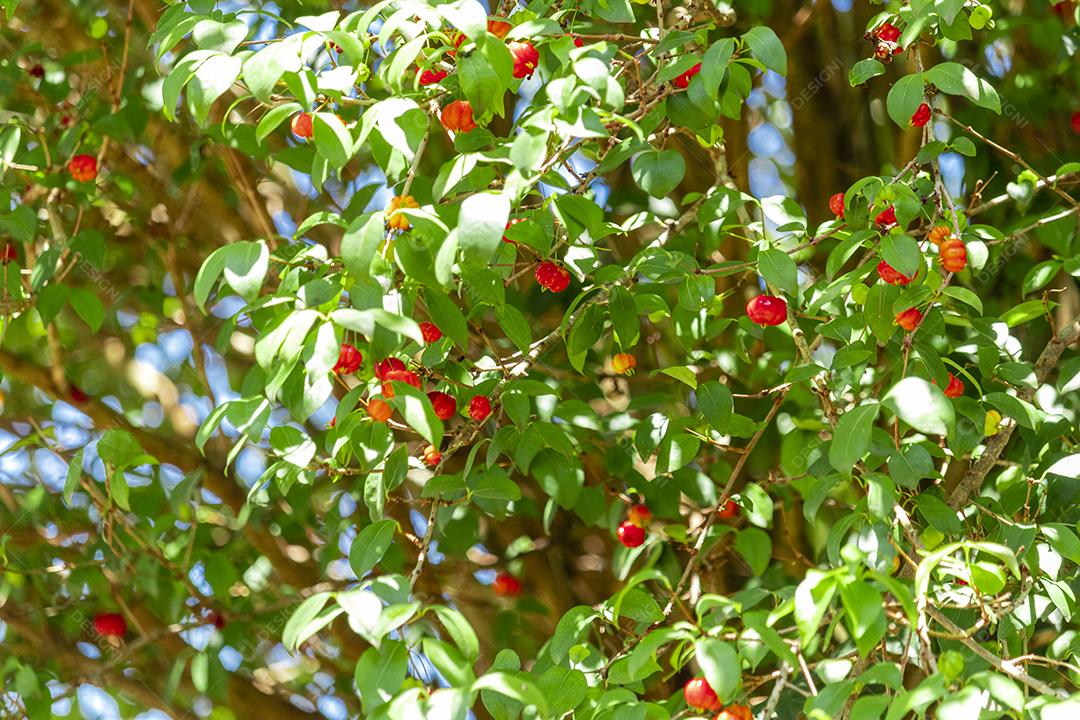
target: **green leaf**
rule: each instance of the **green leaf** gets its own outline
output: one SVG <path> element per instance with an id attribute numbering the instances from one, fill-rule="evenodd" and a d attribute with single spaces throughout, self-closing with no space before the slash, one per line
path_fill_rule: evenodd
<path id="1" fill-rule="evenodd" d="M 385 214 L 381 211 L 362 215 L 354 220 L 342 238 L 341 253 L 345 268 L 352 274 L 360 278 L 370 277 L 370 265 L 386 236 L 385 223 Z"/>
<path id="2" fill-rule="evenodd" d="M 1073 529 L 1066 525 L 1057 523 L 1047 523 L 1040 526 L 1039 530 L 1047 539 L 1050 545 L 1061 555 L 1076 564 L 1080 565 L 1080 540 Z"/>
<path id="3" fill-rule="evenodd" d="M 407 675 L 409 655 L 406 643 L 401 641 L 387 641 L 378 648 L 369 648 L 362 655 L 355 668 L 354 679 L 359 692 L 364 712 L 369 715 L 376 709 L 390 701 L 400 690 Z"/>
<path id="4" fill-rule="evenodd" d="M 879 61 L 873 58 L 869 58 L 858 61 L 849 72 L 849 84 L 853 87 L 863 84 L 872 78 L 881 75 L 885 73 L 885 66 Z"/>
<path id="5" fill-rule="evenodd" d="M 129 501 L 130 489 L 125 476 L 122 470 L 118 470 L 111 473 L 108 477 L 108 495 L 111 501 L 117 505 L 122 510 L 127 511 L 131 510 Z"/>
<path id="6" fill-rule="evenodd" d="M 474 109 L 474 118 L 479 119 L 497 110 L 501 115 L 501 104 L 505 89 L 497 71 L 486 56 L 480 52 L 474 52 L 458 61 L 458 73 L 463 93 Z M 428 39 L 422 35 L 417 39 L 425 43 Z"/>
<path id="7" fill-rule="evenodd" d="M 339 169 L 345 166 L 351 158 L 353 153 L 353 138 L 340 117 L 330 112 L 315 112 L 313 116 L 313 139 L 317 152 L 328 161 L 334 167 Z"/>
<path id="8" fill-rule="evenodd" d="M 915 487 L 920 480 L 934 476 L 934 470 L 933 461 L 928 451 L 920 445 L 911 445 L 896 453 L 889 458 L 888 465 L 891 476 L 898 483 L 910 489 Z"/>
<path id="9" fill-rule="evenodd" d="M 282 642 L 287 650 L 294 651 L 307 639 L 322 626 L 316 626 L 316 619 L 333 594 L 329 592 L 321 592 L 313 595 L 302 602 L 292 614 L 286 623 L 282 633 Z"/>
<path id="10" fill-rule="evenodd" d="M 706 637 L 698 639 L 695 643 L 695 657 L 709 684 L 722 702 L 727 703 L 733 698 L 741 681 L 741 671 L 738 653 L 730 644 L 721 640 Z"/>
<path id="11" fill-rule="evenodd" d="M 870 286 L 864 305 L 864 315 L 869 327 L 879 342 L 886 343 L 892 336 L 896 330 L 895 317 L 893 306 L 900 294 L 900 287 L 881 283 L 874 283 Z"/>
<path id="12" fill-rule="evenodd" d="M 951 149 L 960 154 L 970 157 L 976 157 L 977 151 L 973 141 L 965 136 L 959 136 L 952 141 L 949 146 Z"/>
<path id="13" fill-rule="evenodd" d="M 471 264 L 481 266 L 486 265 L 500 246 L 505 227 L 510 213 L 510 199 L 505 193 L 485 192 L 471 195 L 462 202 L 456 231 L 458 243 L 462 250 L 465 260 Z"/>
<path id="14" fill-rule="evenodd" d="M 871 401 L 858 406 L 841 415 L 835 429 L 829 449 L 829 460 L 833 467 L 842 472 L 849 472 L 870 449 L 872 430 L 879 408 L 879 403 Z"/>
<path id="15" fill-rule="evenodd" d="M 193 287 L 193 296 L 198 307 L 205 313 L 205 305 L 211 291 L 224 269 L 226 257 L 230 250 L 231 246 L 227 245 L 216 250 L 207 257 L 196 276 Z"/>
<path id="16" fill-rule="evenodd" d="M 1001 114 L 1000 100 L 994 88 L 986 81 L 976 76 L 974 72 L 960 63 L 950 62 L 945 62 L 932 67 L 924 73 L 926 80 L 934 85 L 940 90 L 948 94 L 965 97 L 977 105 Z"/>
<path id="17" fill-rule="evenodd" d="M 886 395 L 881 403 L 918 432 L 935 435 L 944 435 L 951 434 L 955 428 L 956 419 L 953 405 L 938 387 L 919 377 L 908 377 L 893 386 Z"/>
<path id="18" fill-rule="evenodd" d="M 697 391 L 697 397 L 698 403 L 707 421 L 717 432 L 725 433 L 734 410 L 734 403 L 731 391 L 724 385 L 715 381 L 710 381 L 701 385 Z"/>
<path id="19" fill-rule="evenodd" d="M 902 128 L 907 128 L 911 126 L 911 117 L 923 101 L 924 97 L 924 89 L 923 76 L 917 73 L 904 76 L 892 86 L 887 97 L 887 110 L 891 119 Z"/>
<path id="20" fill-rule="evenodd" d="M 794 297 L 798 295 L 798 270 L 796 264 L 789 254 L 773 248 L 760 253 L 758 259 L 760 273 L 767 283 L 780 289 Z"/>
<path id="21" fill-rule="evenodd" d="M 415 76 L 415 61 L 427 39 L 423 34 L 418 36 L 398 46 L 385 63 L 381 74 L 392 87 L 410 89 Z"/>
<path id="22" fill-rule="evenodd" d="M 671 377 L 687 385 L 693 389 L 697 389 L 697 376 L 694 370 L 688 367 L 682 366 L 674 366 L 663 368 L 656 371 L 657 372 Z"/>
<path id="23" fill-rule="evenodd" d="M 12 126 L 8 125 L 0 134 L 0 171 L 5 171 L 9 166 L 18 152 L 20 147 L 20 142 L 22 135 L 22 129 L 18 126 Z"/>
<path id="24" fill-rule="evenodd" d="M 252 302 L 259 294 L 269 266 L 269 250 L 265 242 L 261 241 L 233 243 L 227 246 L 228 252 L 224 255 L 223 277 L 232 289 L 247 301 Z"/>
<path id="25" fill-rule="evenodd" d="M 701 60 L 701 69 L 700 73 L 707 95 L 713 100 L 717 99 L 719 88 L 726 75 L 728 65 L 735 49 L 735 41 L 731 38 L 722 38 L 711 43 Z"/>
<path id="26" fill-rule="evenodd" d="M 561 663 L 567 658 L 572 647 L 578 643 L 582 635 L 599 613 L 587 606 L 577 606 L 566 612 L 559 621 L 552 637 L 547 646 L 550 657 L 556 663 Z"/>
<path id="27" fill-rule="evenodd" d="M 508 303 L 496 305 L 495 314 L 499 325 L 505 334 L 521 352 L 527 352 L 532 344 L 532 329 L 524 314 L 513 305 Z"/>
<path id="28" fill-rule="evenodd" d="M 464 351 L 468 351 L 469 346 L 467 322 L 460 309 L 447 294 L 425 288 L 423 293 L 425 302 L 432 320 L 441 331 L 453 340 L 456 345 Z"/>
<path id="29" fill-rule="evenodd" d="M 756 26 L 743 35 L 743 39 L 756 59 L 760 61 L 765 67 L 783 76 L 787 74 L 787 57 L 785 49 L 779 38 L 771 28 L 764 26 Z"/>
<path id="30" fill-rule="evenodd" d="M 411 319 L 379 308 L 360 310 L 349 308 L 344 308 L 331 312 L 332 321 L 346 328 L 356 331 L 369 340 L 373 337 L 376 325 L 413 340 L 420 344 L 424 342 L 418 323 Z"/>
<path id="31" fill-rule="evenodd" d="M 1040 290 L 1050 283 L 1062 267 L 1062 262 L 1055 260 L 1046 260 L 1032 267 L 1025 276 L 1022 285 L 1022 291 L 1025 295 L 1033 293 Z"/>
<path id="32" fill-rule="evenodd" d="M 638 342 L 640 331 L 640 323 L 635 302 L 633 296 L 623 286 L 617 285 L 611 288 L 609 297 L 608 310 L 615 337 L 621 348 L 625 350 L 630 348 Z"/>
<path id="33" fill-rule="evenodd" d="M 70 506 L 74 491 L 78 488 L 80 479 L 83 471 L 83 465 L 84 449 L 79 449 L 72 457 L 69 462 L 63 493 L 64 502 Z"/>
<path id="34" fill-rule="evenodd" d="M 243 63 L 242 72 L 245 83 L 254 96 L 264 103 L 270 103 L 273 90 L 281 80 L 285 72 L 300 70 L 301 62 L 296 44 L 287 40 L 270 44 L 247 58 Z M 299 103 L 287 103 L 282 106 L 276 106 L 266 114 L 271 115 L 283 107 L 290 109 L 295 105 L 295 113 L 302 109 Z M 260 131 L 264 123 L 260 122 Z"/>
<path id="35" fill-rule="evenodd" d="M 1029 363 L 1015 362 L 1007 362 L 999 364 L 995 369 L 995 374 L 1010 384 L 1016 386 L 1025 386 L 1035 389 L 1038 387 L 1038 381 L 1034 371 L 1034 367 Z"/>
<path id="36" fill-rule="evenodd" d="M 263 115 L 256 129 L 256 140 L 261 143 L 283 122 L 287 119 L 302 111 L 302 106 L 298 103 L 290 102 L 275 106 Z"/>
<path id="37" fill-rule="evenodd" d="M 1022 399 L 1003 392 L 987 393 L 983 400 L 1002 413 L 1012 418 L 1023 427 L 1033 430 L 1038 429 L 1046 419 L 1047 415 L 1030 403 Z"/>
<path id="38" fill-rule="evenodd" d="M 971 686 L 987 691 L 993 699 L 1019 713 L 1024 709 L 1025 703 L 1024 692 L 1016 682 L 993 670 L 972 675 L 969 679 Z M 1060 712 L 1072 714 L 1080 708 L 1074 703 L 1059 705 L 1051 701 L 1049 707 L 1057 706 L 1061 708 Z M 1043 713 L 1044 718 L 1050 713 Z M 978 704 L 981 708 L 981 700 Z"/>
<path id="39" fill-rule="evenodd" d="M 834 278 L 843 266 L 861 247 L 864 242 L 874 234 L 867 230 L 860 230 L 841 240 L 829 254 L 826 265 L 826 274 L 829 280 Z"/>
<path id="40" fill-rule="evenodd" d="M 197 122 L 201 125 L 205 124 L 211 107 L 216 100 L 230 89 L 240 74 L 242 63 L 241 58 L 219 54 L 208 58 L 198 66 L 187 85 L 187 98 L 189 107 Z"/>
<path id="41" fill-rule="evenodd" d="M 37 294 L 37 307 L 43 324 L 47 325 L 51 323 L 61 311 L 67 301 L 69 292 L 67 286 L 56 283 L 50 283 L 41 289 Z"/>
<path id="42" fill-rule="evenodd" d="M 102 436 L 97 445 L 97 452 L 102 461 L 110 464 L 118 468 L 131 468 L 146 464 L 156 464 L 157 460 L 144 452 L 140 444 L 130 432 L 120 429 L 108 429 Z"/>
<path id="43" fill-rule="evenodd" d="M 647 150 L 636 156 L 632 162 L 631 173 L 638 186 L 654 197 L 659 198 L 665 197 L 676 188 L 682 180 L 685 173 L 685 162 L 681 155 L 676 150 Z"/>
<path id="44" fill-rule="evenodd" d="M 815 636 L 836 592 L 836 581 L 834 575 L 814 569 L 809 569 L 806 576 L 796 589 L 794 600 L 795 615 L 801 641 L 805 645 L 810 645 L 811 639 Z"/>
<path id="45" fill-rule="evenodd" d="M 437 604 L 433 609 L 449 635 L 463 654 L 470 662 L 474 662 L 478 659 L 480 650 L 477 636 L 469 622 L 458 610 Z"/>
<path id="46" fill-rule="evenodd" d="M 755 576 L 762 576 L 767 569 L 771 558 L 772 548 L 772 541 L 768 533 L 756 527 L 750 527 L 739 530 L 735 540 L 735 548 L 750 567 Z"/>
<path id="47" fill-rule="evenodd" d="M 249 29 L 247 24 L 239 20 L 226 23 L 213 20 L 205 19 L 196 24 L 192 32 L 192 40 L 199 49 L 212 50 L 228 54 L 233 53 L 236 48 L 246 37 Z"/>
<path id="48" fill-rule="evenodd" d="M 547 700 L 552 717 L 564 717 L 584 700 L 588 692 L 588 683 L 584 674 L 581 670 L 559 666 L 553 666 L 544 671 L 537 680 L 537 687 Z"/>
<path id="49" fill-rule="evenodd" d="M 367 526 L 354 538 L 349 554 L 349 562 L 352 569 L 358 578 L 362 578 L 380 562 L 393 541 L 397 523 L 390 519 L 378 521 Z"/>
<path id="50" fill-rule="evenodd" d="M 1000 317 L 1011 328 L 1026 323 L 1033 319 L 1045 316 L 1048 310 L 1053 308 L 1057 303 L 1045 303 L 1040 300 L 1031 300 L 1019 304 L 1012 307 L 1003 313 Z"/>
<path id="51" fill-rule="evenodd" d="M 880 593 L 868 583 L 856 581 L 842 586 L 840 591 L 842 603 L 845 609 L 849 627 L 861 655 L 866 656 L 875 648 L 884 635 L 887 628 L 882 597 Z"/>
<path id="52" fill-rule="evenodd" d="M 891 233 L 882 238 L 881 248 L 884 259 L 891 267 L 908 277 L 914 277 L 923 264 L 923 255 L 916 241 L 907 235 Z"/>
<path id="53" fill-rule="evenodd" d="M 475 678 L 471 664 L 467 663 L 453 646 L 435 638 L 426 637 L 421 640 L 421 646 L 423 653 L 436 669 L 452 686 L 461 687 L 470 685 Z"/>
<path id="54" fill-rule="evenodd" d="M 472 691 L 489 690 L 513 699 L 527 706 L 535 706 L 542 717 L 548 717 L 548 706 L 545 696 L 532 682 L 522 675 L 506 672 L 494 672 L 483 675 L 472 684 Z"/>
<path id="55" fill-rule="evenodd" d="M 968 305 L 975 309 L 977 313 L 982 314 L 983 310 L 982 302 L 976 293 L 966 288 L 951 285 L 943 289 L 944 294 Z"/>
<path id="56" fill-rule="evenodd" d="M 582 372 L 588 350 L 600 339 L 603 329 L 604 313 L 599 305 L 594 304 L 588 306 L 571 328 L 567 340 L 567 350 L 571 364 L 578 372 Z"/>
<path id="57" fill-rule="evenodd" d="M 99 331 L 104 319 L 104 307 L 99 297 L 90 291 L 71 286 L 69 299 L 70 305 L 75 312 L 89 327 L 95 333 Z"/>
<path id="58" fill-rule="evenodd" d="M 890 476 L 883 473 L 869 472 L 864 475 L 867 482 L 867 502 L 868 508 L 873 516 L 878 519 L 891 519 L 893 515 L 893 510 L 897 497 L 894 480 Z"/>
<path id="59" fill-rule="evenodd" d="M 431 403 L 426 394 L 409 385 L 399 382 L 393 382 L 394 396 L 391 402 L 401 413 L 406 423 L 416 431 L 433 446 L 439 447 L 444 433 L 444 425 L 435 413 Z"/>
<path id="60" fill-rule="evenodd" d="M 962 524 L 956 516 L 956 512 L 940 499 L 930 493 L 924 493 L 916 496 L 916 504 L 920 513 L 929 525 L 943 534 L 948 535 L 954 535 L 962 532 Z"/>
<path id="61" fill-rule="evenodd" d="M 662 474 L 674 471 L 685 466 L 694 461 L 700 448 L 700 440 L 690 434 L 681 432 L 670 432 L 657 447 L 656 472 Z"/>

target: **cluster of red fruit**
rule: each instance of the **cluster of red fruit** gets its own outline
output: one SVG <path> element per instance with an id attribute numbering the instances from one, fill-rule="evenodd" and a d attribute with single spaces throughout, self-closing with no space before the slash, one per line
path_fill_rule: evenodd
<path id="1" fill-rule="evenodd" d="M 966 247 L 960 239 L 955 237 L 947 226 L 938 226 L 931 229 L 928 235 L 929 240 L 938 247 L 942 267 L 947 271 L 953 273 L 962 271 L 967 265 L 967 254 Z"/>
<path id="2" fill-rule="evenodd" d="M 390 357 L 378 362 L 374 365 L 374 375 L 381 383 L 382 397 L 371 397 L 365 406 L 369 416 L 378 422 L 387 422 L 394 412 L 384 398 L 391 399 L 395 396 L 394 383 L 404 383 L 421 391 L 423 384 L 418 374 L 409 370 L 400 358 Z M 339 351 L 339 357 L 332 371 L 340 375 L 355 374 L 361 368 L 363 357 L 359 349 L 348 343 L 343 343 Z M 457 402 L 453 395 L 441 391 L 429 391 L 427 395 L 438 418 L 445 422 L 457 413 Z M 476 395 L 469 402 L 468 413 L 473 422 L 483 422 L 491 413 L 491 400 L 485 395 Z M 443 337 L 442 331 L 433 323 L 425 321 L 419 324 L 423 340 L 430 345 Z M 424 462 L 434 468 L 441 460 L 441 453 L 434 446 L 428 446 L 423 453 Z M 336 417 L 330 426 L 336 425 Z"/>
<path id="3" fill-rule="evenodd" d="M 700 712 L 719 712 L 714 720 L 752 720 L 752 713 L 746 705 L 733 704 L 725 708 L 706 678 L 699 676 L 692 679 L 685 684 L 683 691 L 685 701 L 690 708 Z"/>
<path id="4" fill-rule="evenodd" d="M 640 546 L 644 543 L 646 535 L 645 527 L 652 521 L 652 513 L 645 504 L 634 504 L 627 513 L 627 520 L 620 524 L 616 531 L 617 538 L 621 544 L 628 548 L 635 548 Z"/>
<path id="5" fill-rule="evenodd" d="M 943 226 L 932 228 L 928 236 L 931 242 L 939 246 L 939 255 L 942 266 L 947 272 L 954 273 L 962 271 L 967 266 L 967 253 L 966 248 L 960 239 L 952 236 L 948 228 Z M 896 314 L 895 323 L 910 333 L 914 331 L 921 323 L 924 317 L 921 311 L 913 307 Z M 899 273 L 882 260 L 878 267 L 879 274 L 885 282 L 892 284 L 905 285 L 911 282 L 915 278 L 907 278 Z"/>
<path id="6" fill-rule="evenodd" d="M 468 100 L 454 100 L 443 107 L 439 121 L 448 132 L 459 133 L 468 133 L 477 127 L 471 104 Z M 540 58 L 539 52 L 529 40 L 517 40 L 506 43 L 513 62 L 513 78 L 522 79 L 531 77 L 538 67 Z M 417 70 L 419 86 L 427 86 L 439 83 L 449 75 L 448 71 L 441 68 L 422 68 Z M 489 19 L 487 26 L 488 32 L 503 40 L 513 26 L 509 23 L 501 20 Z M 452 57 L 456 55 L 457 50 L 465 40 L 465 35 L 459 32 L 452 34 L 453 48 L 447 54 Z"/>
<path id="7" fill-rule="evenodd" d="M 873 31 L 866 36 L 874 45 L 874 55 L 879 61 L 887 63 L 891 61 L 894 55 L 898 54 L 904 50 L 898 43 L 901 33 L 900 29 L 888 22 L 884 22 Z"/>
<path id="8" fill-rule="evenodd" d="M 940 261 L 944 270 L 950 273 L 957 273 L 965 269 L 968 260 L 966 247 L 962 240 L 954 236 L 948 226 L 935 226 L 928 232 L 927 239 L 938 248 Z M 909 277 L 901 273 L 882 259 L 877 266 L 879 277 L 885 282 L 892 285 L 905 286 L 911 283 L 917 275 Z M 922 312 L 913 306 L 895 315 L 895 323 L 909 332 L 914 331 L 921 323 L 924 316 Z M 896 225 L 897 221 L 894 207 L 889 206 L 875 217 L 875 223 L 884 231 Z M 836 193 L 830 197 L 829 208 L 841 220 L 844 216 L 844 193 Z M 958 395 L 962 392 L 962 383 Z"/>

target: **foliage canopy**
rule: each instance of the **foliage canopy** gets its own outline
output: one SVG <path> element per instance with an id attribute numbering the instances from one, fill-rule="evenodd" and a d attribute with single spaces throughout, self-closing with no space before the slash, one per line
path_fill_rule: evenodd
<path id="1" fill-rule="evenodd" d="M 0 229 L 3 251 L 3 447 L 0 469 L 0 706 L 13 717 L 279 717 L 625 719 L 718 718 L 1073 718 L 1080 709 L 1076 589 L 1080 588 L 1080 436 L 1078 110 L 1080 12 L 1073 3 L 886 2 L 530 2 L 488 7 L 474 0 L 299 3 L 3 0 Z M 718 699 L 688 709 L 683 683 L 703 676 Z"/>

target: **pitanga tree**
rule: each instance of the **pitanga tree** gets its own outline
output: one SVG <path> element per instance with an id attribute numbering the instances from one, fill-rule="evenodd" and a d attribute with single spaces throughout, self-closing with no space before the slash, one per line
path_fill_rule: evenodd
<path id="1" fill-rule="evenodd" d="M 4 713 L 17 717 L 405 718 L 717 718 L 1073 718 L 1080 708 L 1077 628 L 1080 354 L 1078 219 L 1078 9 L 1068 3 L 984 4 L 961 0 L 867 3 L 479 3 L 474 0 L 286 3 L 6 0 L 2 70 L 3 436 L 0 493 L 0 639 Z"/>

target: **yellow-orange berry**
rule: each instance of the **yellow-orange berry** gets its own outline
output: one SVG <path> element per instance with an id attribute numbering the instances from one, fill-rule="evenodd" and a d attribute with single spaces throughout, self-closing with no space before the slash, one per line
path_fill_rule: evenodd
<path id="1" fill-rule="evenodd" d="M 967 265 L 967 255 L 966 248 L 962 240 L 951 236 L 950 238 L 943 240 L 939 246 L 940 250 L 940 257 L 943 268 L 947 271 L 954 273 L 962 271 Z"/>
<path id="2" fill-rule="evenodd" d="M 936 226 L 930 230 L 928 234 L 928 238 L 934 245 L 938 245 L 946 238 L 950 236 L 951 230 L 946 226 Z"/>
<path id="3" fill-rule="evenodd" d="M 626 353 L 617 353 L 612 359 L 613 370 L 617 373 L 628 375 L 634 375 L 634 370 L 637 364 L 636 358 L 632 354 Z"/>
<path id="4" fill-rule="evenodd" d="M 923 313 L 916 308 L 913 307 L 896 314 L 895 319 L 895 324 L 910 332 L 916 329 L 923 319 Z"/>
<path id="5" fill-rule="evenodd" d="M 635 504 L 628 509 L 627 516 L 627 521 L 634 525 L 644 528 L 651 522 L 653 516 L 651 511 L 645 504 Z"/>
<path id="6" fill-rule="evenodd" d="M 393 410 L 390 405 L 380 398 L 372 398 L 367 405 L 367 412 L 373 419 L 379 422 L 387 422 L 393 413 Z"/>
<path id="7" fill-rule="evenodd" d="M 399 212 L 399 209 L 415 209 L 419 207 L 417 201 L 411 196 L 395 196 L 391 200 L 387 209 L 387 228 L 405 231 L 411 227 L 409 220 L 404 213 Z"/>
<path id="8" fill-rule="evenodd" d="M 429 445 L 424 451 L 423 456 L 424 462 L 430 467 L 436 467 L 441 461 L 441 454 L 437 448 Z"/>

